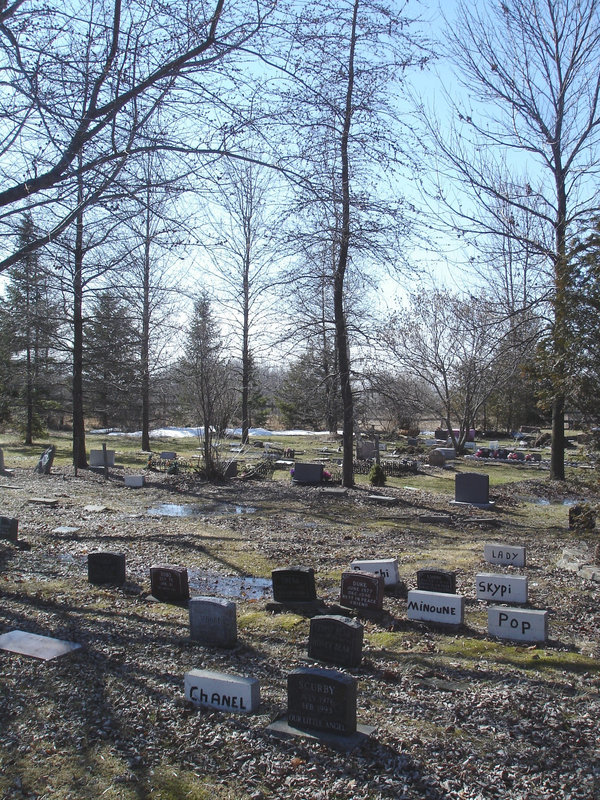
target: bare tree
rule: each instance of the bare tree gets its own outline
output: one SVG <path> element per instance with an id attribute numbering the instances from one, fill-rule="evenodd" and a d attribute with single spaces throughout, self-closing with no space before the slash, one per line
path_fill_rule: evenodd
<path id="1" fill-rule="evenodd" d="M 456 65 L 467 101 L 457 99 L 450 105 L 455 127 L 450 131 L 429 113 L 425 121 L 438 163 L 435 193 L 440 206 L 450 210 L 454 227 L 464 235 L 505 232 L 515 241 L 525 244 L 546 258 L 550 287 L 551 318 L 548 328 L 550 377 L 553 384 L 551 477 L 564 480 L 564 408 L 569 386 L 569 292 L 574 272 L 568 242 L 598 211 L 597 177 L 600 164 L 600 17 L 598 0 L 514 0 L 474 5 L 460 1 L 456 18 L 446 31 L 448 55 Z M 470 203 L 464 191 L 465 185 L 470 191 Z M 524 218 L 530 220 L 526 227 L 520 225 Z"/>

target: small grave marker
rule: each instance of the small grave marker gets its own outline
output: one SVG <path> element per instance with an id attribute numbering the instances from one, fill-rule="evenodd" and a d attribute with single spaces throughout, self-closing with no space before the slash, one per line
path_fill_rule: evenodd
<path id="1" fill-rule="evenodd" d="M 432 592 L 450 594 L 456 594 L 456 573 L 452 571 L 429 568 L 425 568 L 417 571 L 417 590 L 428 592 Z"/>
<path id="2" fill-rule="evenodd" d="M 194 669 L 185 674 L 184 681 L 185 699 L 197 705 L 235 713 L 252 713 L 258 711 L 260 703 L 260 682 L 256 679 L 207 670 Z"/>
<path id="3" fill-rule="evenodd" d="M 41 474 L 50 474 L 56 450 L 55 446 L 48 447 L 41 456 L 35 468 L 34 472 Z"/>
<path id="4" fill-rule="evenodd" d="M 324 615 L 311 618 L 308 648 L 308 654 L 309 658 L 347 667 L 356 667 L 360 664 L 362 657 L 363 633 L 363 625 L 356 620 L 334 615 Z"/>
<path id="5" fill-rule="evenodd" d="M 188 573 L 186 568 L 162 564 L 157 564 L 150 567 L 151 590 L 152 596 L 160 600 L 175 602 L 180 602 L 189 599 Z"/>
<path id="6" fill-rule="evenodd" d="M 290 567 L 288 568 L 278 568 L 272 571 L 273 598 L 275 602 L 284 603 L 301 603 L 305 602 L 310 603 L 316 601 L 316 589 L 313 569 L 306 567 Z"/>
<path id="7" fill-rule="evenodd" d="M 234 602 L 221 599 L 201 596 L 190 598 L 189 605 L 190 635 L 193 640 L 206 644 L 227 648 L 235 647 L 237 640 L 237 627 L 236 606 Z"/>
<path id="8" fill-rule="evenodd" d="M 457 473 L 455 477 L 455 496 L 454 503 L 471 505 L 482 508 L 492 507 L 495 503 L 489 500 L 489 475 L 482 473 L 472 472 L 474 473 Z"/>
<path id="9" fill-rule="evenodd" d="M 115 450 L 106 450 L 90 450 L 90 457 L 89 464 L 91 468 L 115 467 Z"/>
<path id="10" fill-rule="evenodd" d="M 144 475 L 125 475 L 124 480 L 125 486 L 132 488 L 140 488 L 144 487 L 145 483 L 145 479 Z"/>
<path id="11" fill-rule="evenodd" d="M 177 453 L 174 451 L 163 451 L 159 454 L 159 458 L 162 460 L 173 460 L 177 458 Z"/>
<path id="12" fill-rule="evenodd" d="M 388 558 L 390 559 L 362 560 L 353 560 L 350 565 L 351 570 L 370 572 L 379 575 L 383 577 L 385 586 L 394 587 L 399 583 L 400 579 L 397 558 Z"/>
<path id="13" fill-rule="evenodd" d="M 458 595 L 414 590 L 408 592 L 407 605 L 407 618 L 413 620 L 432 622 L 440 624 L 453 625 L 463 625 L 465 597 Z"/>
<path id="14" fill-rule="evenodd" d="M 484 559 L 490 563 L 524 567 L 526 563 L 526 548 L 523 546 L 515 546 L 504 544 L 484 544 Z"/>
<path id="15" fill-rule="evenodd" d="M 323 478 L 323 465 L 321 464 L 300 462 L 295 462 L 294 467 L 293 482 L 301 484 L 311 484 L 315 485 L 321 483 Z"/>
<path id="16" fill-rule="evenodd" d="M 16 542 L 18 538 L 18 519 L 2 516 L 0 516 L 0 539 L 3 539 Z"/>
<path id="17" fill-rule="evenodd" d="M 519 603 L 527 603 L 528 587 L 528 580 L 526 576 L 519 576 L 496 574 L 481 573 L 476 576 L 476 585 L 477 599 L 499 602 L 520 604 Z"/>
<path id="18" fill-rule="evenodd" d="M 381 611 L 383 607 L 384 585 L 384 580 L 382 576 L 367 572 L 353 571 L 343 573 L 341 577 L 340 602 L 342 606 L 368 611 Z"/>
<path id="19" fill-rule="evenodd" d="M 79 644 L 18 630 L 13 630 L 0 636 L 0 649 L 15 653 L 32 657 L 47 661 L 72 652 L 82 646 Z"/>
<path id="20" fill-rule="evenodd" d="M 87 565 L 88 563 L 88 582 L 95 584 L 104 584 L 121 585 L 125 583 L 126 577 L 126 559 L 124 554 L 109 552 L 94 552 L 88 554 Z"/>
<path id="21" fill-rule="evenodd" d="M 288 723 L 296 728 L 328 732 L 344 736 L 354 734 L 357 728 L 356 719 L 357 682 L 354 677 L 332 670 L 313 668 L 301 668 L 289 674 L 287 683 L 288 697 Z"/>
<path id="22" fill-rule="evenodd" d="M 513 609 L 505 607 L 493 606 L 488 609 L 488 632 L 490 636 L 516 641 L 545 642 L 547 637 L 547 627 L 548 611 L 517 609 Z"/>

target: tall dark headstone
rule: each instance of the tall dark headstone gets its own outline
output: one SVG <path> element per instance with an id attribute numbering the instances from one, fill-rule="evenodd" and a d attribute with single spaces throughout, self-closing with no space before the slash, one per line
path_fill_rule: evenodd
<path id="1" fill-rule="evenodd" d="M 150 567 L 151 590 L 152 596 L 160 600 L 175 602 L 184 601 L 189 599 L 189 594 L 188 573 L 186 568 L 163 564 L 157 564 Z"/>
<path id="2" fill-rule="evenodd" d="M 489 475 L 475 472 L 473 473 L 457 473 L 455 477 L 455 502 L 460 503 L 466 503 L 476 505 L 489 505 Z"/>
<path id="3" fill-rule="evenodd" d="M 11 541 L 17 541 L 18 537 L 18 519 L 0 516 L 0 539 L 5 539 Z"/>
<path id="4" fill-rule="evenodd" d="M 341 577 L 340 600 L 341 605 L 366 611 L 379 611 L 383 608 L 384 586 L 384 577 L 372 573 L 356 571 L 342 573 Z"/>
<path id="5" fill-rule="evenodd" d="M 295 483 L 316 485 L 321 483 L 323 478 L 323 466 L 320 464 L 300 462 L 295 462 L 294 469 L 293 480 Z"/>
<path id="6" fill-rule="evenodd" d="M 288 723 L 298 729 L 321 731 L 346 736 L 355 733 L 357 728 L 356 717 L 357 683 L 355 678 L 333 670 L 313 668 L 302 668 L 288 674 Z"/>
<path id="7" fill-rule="evenodd" d="M 363 625 L 357 620 L 335 615 L 323 615 L 311 618 L 308 648 L 308 657 L 314 659 L 341 666 L 350 667 L 356 667 L 360 664 L 362 657 L 363 633 Z"/>
<path id="8" fill-rule="evenodd" d="M 452 571 L 443 570 L 428 568 L 417 570 L 417 589 L 422 591 L 431 592 L 436 592 L 452 594 L 456 594 L 456 573 Z"/>
<path id="9" fill-rule="evenodd" d="M 126 579 L 126 560 L 124 554 L 109 552 L 95 552 L 88 554 L 88 582 L 95 584 L 103 584 L 122 585 Z"/>
<path id="10" fill-rule="evenodd" d="M 291 603 L 314 602 L 316 599 L 316 589 L 313 569 L 306 567 L 291 567 L 287 568 L 278 568 L 272 571 L 273 598 L 275 602 L 284 603 Z"/>

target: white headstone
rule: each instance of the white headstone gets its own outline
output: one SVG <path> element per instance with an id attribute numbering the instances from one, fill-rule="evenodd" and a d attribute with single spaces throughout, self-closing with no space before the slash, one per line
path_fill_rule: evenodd
<path id="1" fill-rule="evenodd" d="M 488 609 L 488 632 L 490 636 L 517 641 L 544 642 L 547 637 L 547 627 L 548 611 L 517 609 L 494 606 Z"/>
<path id="2" fill-rule="evenodd" d="M 260 688 L 258 679 L 226 674 L 214 671 L 194 669 L 184 675 L 185 699 L 197 705 L 237 713 L 252 713 L 258 710 L 260 702 Z"/>
<path id="3" fill-rule="evenodd" d="M 526 551 L 524 546 L 515 546 L 504 544 L 484 544 L 484 559 L 490 563 L 524 567 L 526 562 Z"/>
<path id="4" fill-rule="evenodd" d="M 90 450 L 90 467 L 114 467 L 115 463 L 115 450 Z M 104 458 L 104 452 L 106 452 L 106 464 Z"/>
<path id="5" fill-rule="evenodd" d="M 443 624 L 456 625 L 463 625 L 465 598 L 460 595 L 434 592 L 427 592 L 419 590 L 408 591 L 407 606 L 407 619 L 432 622 Z"/>
<path id="6" fill-rule="evenodd" d="M 398 558 L 387 558 L 389 559 L 367 560 L 353 560 L 350 565 L 351 569 L 374 573 L 383 577 L 385 586 L 396 586 L 400 581 L 398 565 Z"/>
<path id="7" fill-rule="evenodd" d="M 496 574 L 482 573 L 476 575 L 476 585 L 477 599 L 499 602 L 510 603 L 526 603 L 528 592 L 528 580 L 526 576 L 519 576 Z"/>

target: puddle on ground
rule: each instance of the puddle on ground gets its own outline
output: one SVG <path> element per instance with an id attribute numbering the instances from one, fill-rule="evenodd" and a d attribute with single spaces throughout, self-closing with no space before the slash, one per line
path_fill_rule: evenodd
<path id="1" fill-rule="evenodd" d="M 551 500 L 544 498 L 525 498 L 526 502 L 530 502 L 536 505 L 545 506 L 557 505 L 564 506 L 573 506 L 580 502 L 585 502 L 572 499 L 555 500 Z"/>
<path id="2" fill-rule="evenodd" d="M 147 514 L 153 516 L 182 517 L 205 516 L 227 514 L 238 514 L 236 515 L 255 513 L 258 508 L 251 506 L 247 506 L 225 502 L 202 505 L 163 503 L 148 509 Z"/>
<path id="3" fill-rule="evenodd" d="M 246 576 L 224 576 L 217 574 L 206 573 L 188 569 L 188 581 L 190 589 L 203 595 L 209 596 L 232 597 L 251 599 L 261 599 L 272 593 L 272 583 L 271 579 Z"/>

